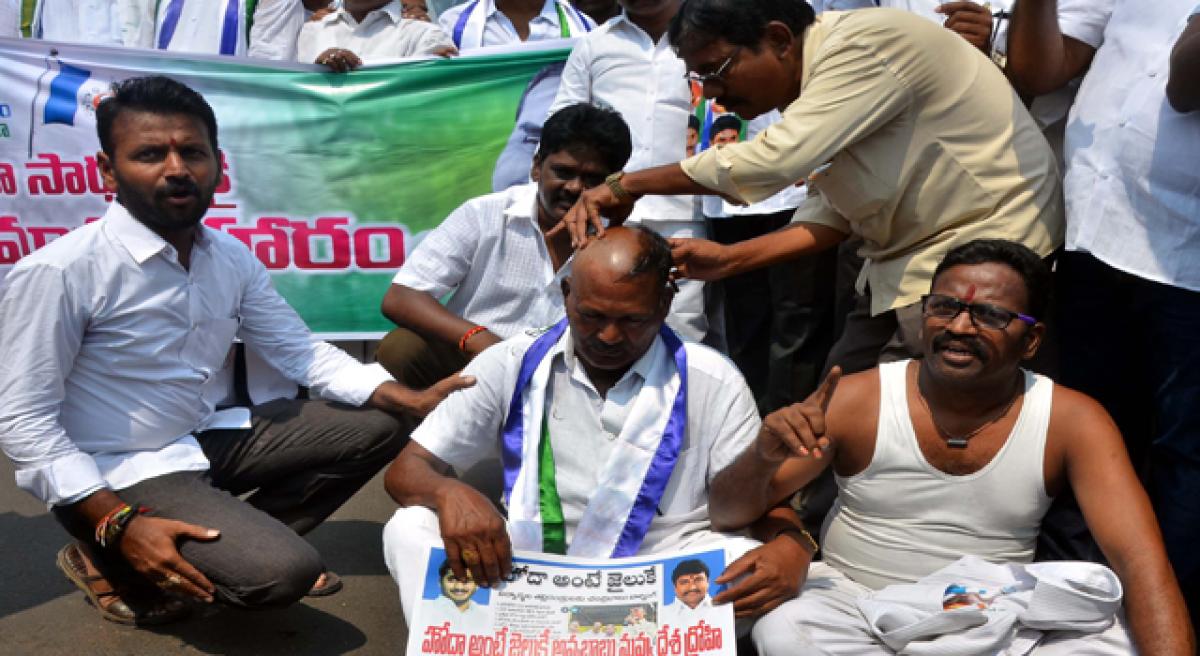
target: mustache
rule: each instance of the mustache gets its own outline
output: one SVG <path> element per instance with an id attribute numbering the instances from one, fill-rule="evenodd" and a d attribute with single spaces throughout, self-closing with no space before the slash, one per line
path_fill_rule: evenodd
<path id="1" fill-rule="evenodd" d="M 936 352 L 944 350 L 953 342 L 960 347 L 969 351 L 977 358 L 982 359 L 985 357 L 985 350 L 980 340 L 974 337 L 954 334 L 949 332 L 943 332 L 935 337 L 932 342 L 933 350 Z"/>
<path id="2" fill-rule="evenodd" d="M 186 194 L 200 196 L 200 190 L 197 184 L 190 180 L 181 180 L 179 181 L 168 181 L 164 186 L 159 188 L 156 192 L 156 196 L 161 198 Z"/>

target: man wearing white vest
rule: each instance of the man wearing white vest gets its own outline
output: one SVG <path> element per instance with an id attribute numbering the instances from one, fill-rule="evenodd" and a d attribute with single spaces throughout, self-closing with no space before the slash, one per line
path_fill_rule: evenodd
<path id="1" fill-rule="evenodd" d="M 714 601 L 732 602 L 741 615 L 761 613 L 795 594 L 800 547 L 771 516 L 755 525 L 755 535 L 768 538 L 766 546 L 746 537 L 718 534 L 711 529 L 707 509 L 708 483 L 754 438 L 760 424 L 753 399 L 739 373 L 727 359 L 705 346 L 682 341 L 663 323 L 672 298 L 670 251 L 663 238 L 641 227 L 612 230 L 576 258 L 569 279 L 563 283 L 567 318 L 550 328 L 513 337 L 484 351 L 463 370 L 477 381 L 470 393 L 450 394 L 415 432 L 413 440 L 387 471 L 386 489 L 402 506 L 384 529 L 385 560 L 399 588 L 406 619 L 421 595 L 425 547 L 442 546 L 457 577 L 469 575 L 482 585 L 494 585 L 510 572 L 512 550 L 551 552 L 593 558 L 632 556 L 695 547 L 724 547 L 731 564 L 725 573 L 750 575 Z M 499 457 L 504 465 L 507 521 L 485 495 L 449 474 L 451 466 L 460 473 L 487 457 Z"/>
<path id="2" fill-rule="evenodd" d="M 1048 306 L 1050 271 L 1041 258 L 1022 245 L 1002 240 L 975 240 L 951 250 L 938 266 L 921 307 L 923 358 L 885 364 L 840 380 L 837 367 L 809 400 L 769 415 L 753 447 L 715 478 L 711 500 L 713 525 L 728 530 L 745 525 L 832 465 L 839 496 L 822 530 L 823 561 L 811 564 L 802 593 L 758 622 L 753 633 L 760 654 L 872 655 L 877 654 L 1132 654 L 1194 654 L 1194 635 L 1152 511 L 1110 417 L 1096 401 L 1022 369 L 1020 363 L 1036 354 L 1046 327 L 1039 320 Z M 1055 495 L 1073 490 L 1091 530 L 1112 567 L 1065 561 L 1030 564 L 1042 518 Z"/>

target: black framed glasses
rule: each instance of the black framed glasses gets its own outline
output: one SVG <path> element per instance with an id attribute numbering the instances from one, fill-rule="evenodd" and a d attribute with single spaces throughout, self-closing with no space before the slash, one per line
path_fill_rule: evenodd
<path id="1" fill-rule="evenodd" d="M 971 320 L 975 326 L 995 330 L 1004 330 L 1014 318 L 1031 326 L 1037 323 L 1037 319 L 1031 316 L 1009 310 L 995 305 L 984 303 L 968 303 L 952 296 L 941 294 L 929 294 L 922 297 L 922 309 L 924 316 L 938 319 L 947 322 L 951 321 L 964 311 L 968 311 Z"/>
<path id="2" fill-rule="evenodd" d="M 684 78 L 690 82 L 696 83 L 702 86 L 707 83 L 716 81 L 723 82 L 722 76 L 728 69 L 743 47 L 738 45 L 732 52 L 714 72 L 710 73 L 702 74 L 689 71 L 684 73 Z"/>

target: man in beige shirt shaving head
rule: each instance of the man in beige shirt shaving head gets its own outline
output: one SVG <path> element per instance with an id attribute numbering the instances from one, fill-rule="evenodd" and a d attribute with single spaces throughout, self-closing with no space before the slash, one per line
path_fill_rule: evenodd
<path id="1" fill-rule="evenodd" d="M 586 242 L 589 223 L 603 233 L 601 214 L 618 222 L 636 199 L 649 194 L 708 193 L 744 203 L 758 201 L 792 184 L 807 182 L 811 193 L 788 227 L 760 238 L 728 246 L 702 240 L 672 240 L 676 262 L 684 276 L 713 280 L 831 247 L 854 235 L 864 240 L 859 252 L 867 261 L 858 282 L 860 299 L 828 361 L 855 372 L 878 362 L 917 354 L 920 295 L 926 290 L 937 262 L 954 246 L 982 237 L 1016 240 L 1045 258 L 1062 243 L 1064 229 L 1059 176 L 1051 149 L 1003 75 L 988 58 L 954 34 L 906 12 L 883 9 L 815 14 L 803 0 L 688 0 L 671 25 L 670 39 L 705 94 L 747 120 L 777 107 L 784 119 L 747 142 L 712 149 L 679 163 L 613 176 L 608 184 L 585 193 L 565 221 L 576 243 Z"/>

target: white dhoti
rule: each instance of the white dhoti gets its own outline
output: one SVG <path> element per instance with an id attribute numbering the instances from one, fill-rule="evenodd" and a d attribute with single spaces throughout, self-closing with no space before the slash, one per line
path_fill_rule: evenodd
<path id="1" fill-rule="evenodd" d="M 889 655 L 898 653 L 878 639 L 860 609 L 859 602 L 877 591 L 855 582 L 822 561 L 811 564 L 808 578 L 800 595 L 761 618 L 753 628 L 752 635 L 760 656 L 846 655 L 851 656 Z M 1012 647 L 1020 654 L 1031 653 L 1040 656 L 1065 656 L 1071 654 L 1086 654 L 1090 656 L 1127 655 L 1136 653 L 1124 624 L 1122 615 L 1118 613 L 1113 624 L 1103 631 L 1088 633 L 1073 631 L 1049 631 L 1031 637 L 1022 629 Z M 944 654 L 948 656 L 967 656 L 974 653 L 967 642 L 956 643 L 947 636 L 936 642 L 914 643 L 900 653 Z M 1037 646 L 1027 651 L 1031 640 Z M 1001 654 L 1015 653 L 1005 649 Z"/>
<path id="2" fill-rule="evenodd" d="M 420 598 L 424 583 L 427 550 L 431 547 L 443 547 L 437 515 L 429 509 L 422 506 L 400 507 L 384 528 L 383 537 L 384 556 L 386 564 L 397 585 L 406 623 L 410 622 L 413 611 Z M 744 536 L 723 534 L 712 531 L 695 531 L 680 539 L 678 544 L 665 545 L 660 542 L 657 546 L 661 551 L 696 550 L 719 547 L 724 548 L 728 564 L 761 543 Z"/>

